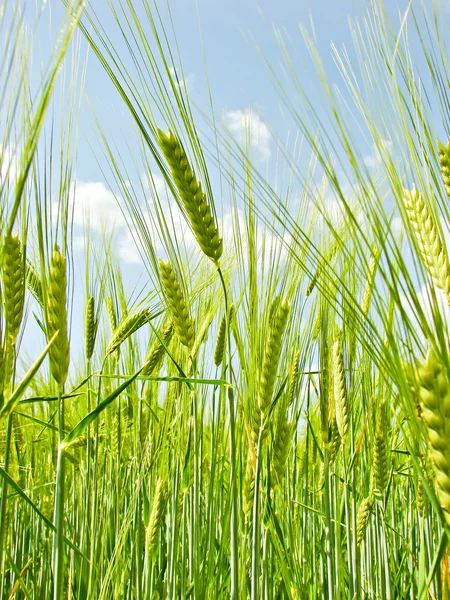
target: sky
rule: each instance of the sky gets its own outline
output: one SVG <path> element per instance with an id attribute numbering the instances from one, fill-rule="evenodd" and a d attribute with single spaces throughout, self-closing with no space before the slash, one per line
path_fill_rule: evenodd
<path id="1" fill-rule="evenodd" d="M 325 68 L 332 83 L 337 83 L 340 78 L 331 54 L 331 43 L 347 48 L 352 59 L 352 46 L 348 20 L 361 17 L 367 9 L 367 2 L 354 0 L 277 0 L 265 0 L 258 3 L 254 0 L 170 0 L 170 15 L 177 40 L 189 93 L 194 103 L 207 110 L 210 88 L 215 112 L 234 137 L 243 142 L 243 123 L 249 124 L 253 133 L 253 148 L 257 161 L 262 166 L 273 164 L 275 148 L 270 131 L 275 132 L 284 140 L 288 127 L 278 95 L 274 89 L 255 44 L 257 44 L 268 61 L 276 67 L 281 64 L 279 48 L 274 36 L 274 27 L 289 36 L 301 59 L 308 61 L 298 23 L 313 27 L 319 51 L 323 57 Z M 111 183 L 101 171 L 99 164 L 104 148 L 92 115 L 92 110 L 106 136 L 122 148 L 129 141 L 133 125 L 121 100 L 92 52 L 88 58 L 84 91 L 85 99 L 77 125 L 79 129 L 77 167 L 76 172 L 78 197 L 83 199 L 75 213 L 77 223 L 81 224 L 85 204 L 99 206 L 93 221 L 100 225 L 99 214 L 107 213 L 118 222 L 120 214 L 109 194 Z M 112 38 L 119 55 L 126 56 L 127 52 L 122 39 L 114 33 L 116 29 L 107 1 L 95 0 L 95 11 L 104 29 Z M 60 23 L 63 9 L 57 0 L 51 0 L 54 24 Z M 313 101 L 318 92 L 309 81 L 308 75 L 299 77 Z M 166 2 L 158 1 L 157 5 L 166 26 L 170 28 Z M 397 13 L 396 2 L 388 2 L 393 19 Z M 127 252 L 128 259 L 133 263 L 137 258 L 136 253 Z M 86 46 L 83 39 L 80 46 L 84 52 Z M 122 154 L 125 164 L 127 160 L 125 150 Z"/>
<path id="2" fill-rule="evenodd" d="M 288 125 L 278 96 L 265 69 L 254 43 L 282 77 L 280 54 L 274 34 L 274 30 L 281 31 L 297 51 L 299 77 L 313 104 L 320 103 L 319 93 L 310 80 L 306 69 L 302 73 L 302 61 L 308 64 L 307 52 L 302 41 L 299 24 L 307 26 L 314 36 L 330 82 L 338 85 L 340 77 L 331 52 L 332 44 L 347 50 L 350 60 L 355 60 L 349 22 L 362 17 L 368 8 L 368 0 L 213 0 L 170 0 L 170 15 L 165 1 L 157 0 L 156 5 L 166 26 L 170 29 L 170 17 L 178 43 L 188 90 L 194 102 L 201 107 L 208 109 L 210 88 L 215 112 L 223 124 L 238 141 L 242 139 L 242 123 L 250 124 L 253 132 L 253 152 L 262 167 L 274 162 L 275 146 L 270 131 L 276 132 L 282 139 L 287 133 Z M 115 226 L 117 235 L 115 245 L 131 287 L 146 277 L 140 258 L 116 201 L 113 183 L 105 170 L 104 149 L 97 123 L 104 135 L 119 147 L 126 167 L 132 171 L 135 167 L 132 157 L 127 158 L 127 148 L 133 145 L 135 138 L 134 127 L 127 111 L 103 68 L 93 54 L 88 52 L 85 40 L 80 35 L 77 42 L 85 75 L 80 114 L 77 120 L 78 142 L 74 187 L 75 193 L 74 227 L 75 258 L 80 260 L 80 275 L 84 267 L 77 251 L 82 245 L 86 209 L 90 209 L 92 230 L 99 236 L 107 221 L 109 227 Z M 40 50 L 33 63 L 33 78 L 39 79 L 41 61 L 45 59 L 58 35 L 64 12 L 63 3 L 58 0 L 48 0 L 35 33 Z M 119 55 L 125 57 L 127 53 L 124 41 L 117 33 L 107 0 L 90 0 L 104 29 L 110 36 Z M 398 28 L 399 16 L 407 4 L 406 0 L 386 0 L 385 5 L 394 24 Z M 73 326 L 75 346 L 81 342 L 81 322 Z M 83 291 L 78 285 L 74 297 L 76 303 L 82 302 Z M 367 160 L 375 160 L 370 148 L 366 148 Z M 32 2 L 27 13 L 32 24 Z M 112 0 L 112 4 L 117 10 L 120 4 Z M 57 87 L 55 98 L 57 104 L 59 92 Z"/>

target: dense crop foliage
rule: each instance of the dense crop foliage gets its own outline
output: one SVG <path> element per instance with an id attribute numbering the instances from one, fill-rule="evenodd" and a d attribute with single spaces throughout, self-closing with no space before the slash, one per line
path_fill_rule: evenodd
<path id="1" fill-rule="evenodd" d="M 92 7 L 71 6 L 36 95 L 28 78 L 33 45 L 19 11 L 10 13 L 4 0 L 0 5 L 0 30 L 5 36 L 0 77 L 0 284 L 0 598 L 137 599 L 158 598 L 421 599 L 450 597 L 450 365 L 449 344 L 450 262 L 447 245 L 450 223 L 450 65 L 442 13 L 410 6 L 393 26 L 379 3 L 369 2 L 366 19 L 353 27 L 356 62 L 335 50 L 335 60 L 342 77 L 342 90 L 332 87 L 307 30 L 301 30 L 323 98 L 321 110 L 310 103 L 294 64 L 295 48 L 275 30 L 286 80 L 260 55 L 294 129 L 303 136 L 309 157 L 278 138 L 277 168 L 261 172 L 249 149 L 234 143 L 219 120 L 195 109 L 173 63 L 175 45 L 150 2 L 112 2 L 112 31 L 104 31 Z M 138 169 L 149 174 L 147 183 L 137 185 L 122 160 L 122 153 L 100 128 L 107 171 L 124 211 L 148 281 L 140 295 L 126 288 L 124 272 L 108 234 L 96 245 L 86 223 L 82 288 L 77 280 L 72 241 L 72 210 L 77 118 L 83 82 L 77 47 L 71 40 L 77 28 L 108 75 L 133 121 L 140 144 L 133 159 Z M 72 84 L 61 88 L 61 123 L 57 128 L 53 93 L 58 76 Z M 127 40 L 128 57 L 116 56 L 115 35 Z M 410 35 L 421 53 L 416 62 L 410 54 Z M 71 323 L 84 319 L 84 333 L 75 333 Z M 356 128 L 373 151 L 369 161 Z"/>

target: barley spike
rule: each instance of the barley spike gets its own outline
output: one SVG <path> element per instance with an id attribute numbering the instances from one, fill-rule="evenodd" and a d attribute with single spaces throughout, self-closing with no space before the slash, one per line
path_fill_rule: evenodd
<path id="1" fill-rule="evenodd" d="M 411 191 L 405 190 L 404 195 L 404 203 L 407 215 L 418 244 L 419 250 L 425 266 L 435 285 L 445 292 L 448 301 L 450 304 L 450 264 L 446 248 L 442 241 L 432 213 L 429 207 L 418 190 L 414 187 Z"/>
<path id="2" fill-rule="evenodd" d="M 58 332 L 56 339 L 50 348 L 49 352 L 50 366 L 53 377 L 58 384 L 62 388 L 67 378 L 68 372 L 70 351 L 69 342 L 67 334 L 67 309 L 66 304 L 67 300 L 66 279 L 66 259 L 61 253 L 59 247 L 55 245 L 51 259 L 47 290 L 48 339 L 50 339 Z"/>
<path id="3" fill-rule="evenodd" d="M 450 384 L 448 376 L 443 366 L 431 346 L 425 361 L 417 370 L 418 391 L 422 408 L 422 420 L 426 426 L 428 443 L 431 461 L 434 468 L 434 479 L 436 486 L 438 499 L 446 520 L 450 525 Z"/>
<path id="4" fill-rule="evenodd" d="M 190 350 L 194 343 L 194 330 L 193 323 L 188 310 L 181 288 L 171 264 L 160 259 L 159 261 L 161 278 L 166 297 L 173 321 L 175 332 L 180 342 Z"/>
<path id="5" fill-rule="evenodd" d="M 441 168 L 441 172 L 444 184 L 445 189 L 448 196 L 450 199 L 450 142 L 446 145 L 439 141 L 438 143 L 439 151 L 439 159 Z"/>
<path id="6" fill-rule="evenodd" d="M 341 438 L 345 440 L 349 427 L 349 409 L 346 386 L 341 336 L 339 334 L 333 343 L 332 358 L 332 375 L 336 420 Z"/>
<path id="7" fill-rule="evenodd" d="M 18 334 L 23 315 L 25 292 L 25 272 L 20 240 L 17 235 L 10 235 L 4 240 L 3 253 L 3 288 L 4 306 L 7 336 L 14 344 Z"/>
<path id="8" fill-rule="evenodd" d="M 213 215 L 205 194 L 190 165 L 185 152 L 179 140 L 169 131 L 168 135 L 159 129 L 159 138 L 162 150 L 169 164 L 174 181 L 178 190 L 196 239 L 203 252 L 217 264 L 222 254 L 223 244 Z"/>
<path id="9" fill-rule="evenodd" d="M 219 367 L 223 360 L 225 349 L 226 327 L 226 319 L 224 314 L 220 325 L 215 348 L 214 357 L 214 362 L 217 367 Z M 234 315 L 234 305 L 231 305 L 229 311 L 229 316 L 228 320 L 230 325 Z"/>
<path id="10" fill-rule="evenodd" d="M 152 557 L 156 544 L 158 534 L 163 520 L 167 502 L 168 491 L 167 486 L 167 482 L 161 479 L 158 479 L 156 486 L 150 519 L 146 531 L 146 543 L 149 556 Z"/>

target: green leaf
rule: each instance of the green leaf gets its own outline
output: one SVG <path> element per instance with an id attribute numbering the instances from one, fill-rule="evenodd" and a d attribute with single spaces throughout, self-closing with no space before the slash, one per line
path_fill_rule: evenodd
<path id="1" fill-rule="evenodd" d="M 52 531 L 56 531 L 56 529 L 52 522 L 42 513 L 36 505 L 23 490 L 10 476 L 1 466 L 0 469 L 0 476 L 5 479 L 7 483 L 32 509 L 43 521 Z M 85 556 L 83 554 L 76 545 L 75 545 L 64 535 L 64 540 L 67 545 L 83 558 L 89 562 L 89 559 Z"/>
<path id="2" fill-rule="evenodd" d="M 96 408 L 86 415 L 72 430 L 63 440 L 61 446 L 63 447 L 68 445 L 77 439 L 90 424 L 114 401 L 137 377 L 142 370 L 141 368 L 115 390 L 104 400 L 98 404 Z"/>
<path id="3" fill-rule="evenodd" d="M 29 370 L 16 388 L 11 396 L 0 411 L 0 419 L 7 417 L 12 413 L 20 400 L 21 397 L 41 365 L 58 334 L 58 332 L 56 332 L 47 345 L 44 350 Z"/>

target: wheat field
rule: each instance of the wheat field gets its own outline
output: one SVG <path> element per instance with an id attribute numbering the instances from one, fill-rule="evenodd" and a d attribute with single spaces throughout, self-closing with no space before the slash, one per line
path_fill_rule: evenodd
<path id="1" fill-rule="evenodd" d="M 107 27 L 98 16 L 95 3 L 65 2 L 66 12 L 36 85 L 29 74 L 40 40 L 20 5 L 0 0 L 0 375 L 0 599 L 290 599 L 450 599 L 450 257 L 450 69 L 446 4 L 410 2 L 394 23 L 381 1 L 367 1 L 363 19 L 350 23 L 354 60 L 336 46 L 331 50 L 341 81 L 328 73 L 310 28 L 300 25 L 297 42 L 309 52 L 308 72 L 321 91 L 321 107 L 312 102 L 291 39 L 274 27 L 279 62 L 275 65 L 253 39 L 252 44 L 289 124 L 289 137 L 271 131 L 277 150 L 266 169 L 252 156 L 252 144 L 237 143 L 218 116 L 211 98 L 200 108 L 190 97 L 171 21 L 162 17 L 157 2 L 114 0 Z M 77 140 L 85 77 L 94 59 L 103 68 L 138 143 L 117 142 L 92 107 L 100 149 L 93 149 L 129 227 L 128 245 L 137 253 L 142 276 L 132 284 L 112 231 L 96 235 L 86 217 L 82 247 L 74 234 Z M 126 41 L 127 57 L 116 52 L 117 39 Z M 36 24 L 47 9 L 36 2 Z M 150 174 L 145 182 L 136 179 L 133 171 Z M 374 153 L 368 161 L 361 135 Z M 88 61 L 79 49 L 89 47 Z"/>

